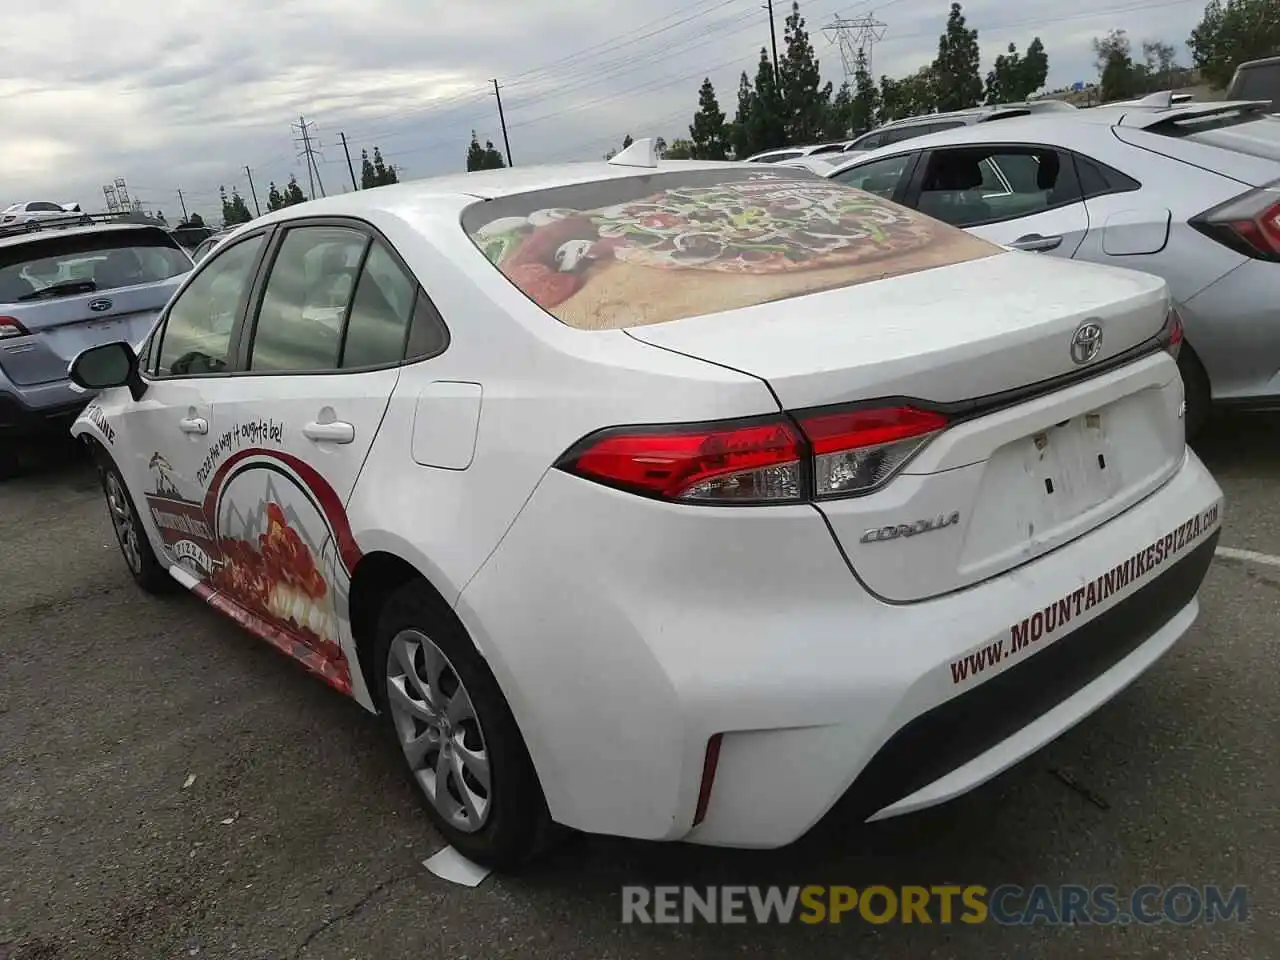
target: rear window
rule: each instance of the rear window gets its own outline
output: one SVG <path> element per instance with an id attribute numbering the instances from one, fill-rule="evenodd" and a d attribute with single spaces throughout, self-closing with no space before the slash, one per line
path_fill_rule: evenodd
<path id="1" fill-rule="evenodd" d="M 565 324 L 579 329 L 611 329 L 664 322 L 766 303 L 997 254 L 1001 248 L 876 196 L 796 169 L 747 170 L 739 168 L 660 174 L 599 181 L 478 202 L 463 211 L 462 227 L 488 259 L 525 295 Z"/>
<path id="2" fill-rule="evenodd" d="M 56 292 L 52 288 L 66 286 L 68 295 L 162 281 L 189 271 L 193 265 L 186 254 L 177 247 L 163 230 L 143 230 L 84 232 L 53 232 L 36 235 L 19 243 L 0 246 L 0 302 L 13 302 L 48 289 L 51 296 Z"/>
<path id="3" fill-rule="evenodd" d="M 1280 61 L 1275 61 L 1240 69 L 1228 95 L 1229 99 L 1273 101 L 1280 100 Z"/>

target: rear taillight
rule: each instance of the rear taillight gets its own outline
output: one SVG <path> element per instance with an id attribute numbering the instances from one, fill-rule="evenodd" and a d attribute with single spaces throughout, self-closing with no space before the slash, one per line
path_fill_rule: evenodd
<path id="1" fill-rule="evenodd" d="M 15 318 L 7 316 L 0 316 L 0 340 L 21 336 L 27 336 L 28 332 L 21 322 Z"/>
<path id="2" fill-rule="evenodd" d="M 1161 334 L 1165 349 L 1176 359 L 1179 353 L 1183 339 L 1183 326 L 1181 318 L 1176 308 L 1170 308 L 1164 329 Z"/>
<path id="3" fill-rule="evenodd" d="M 720 505 L 793 503 L 865 494 L 885 485 L 948 421 L 943 415 L 906 406 L 880 408 L 815 410 L 796 415 L 702 424 L 608 429 L 585 437 L 557 462 L 558 469 L 617 488 L 664 500 Z"/>
<path id="4" fill-rule="evenodd" d="M 1273 184 L 1244 194 L 1194 217 L 1189 222 L 1192 227 L 1244 255 L 1257 259 L 1280 262 L 1280 185 Z"/>
<path id="5" fill-rule="evenodd" d="M 947 418 L 940 414 L 904 406 L 813 414 L 802 417 L 800 423 L 814 454 L 814 477 L 815 493 L 818 498 L 836 497 L 868 492 L 881 486 L 894 476 L 935 434 L 947 426 Z"/>

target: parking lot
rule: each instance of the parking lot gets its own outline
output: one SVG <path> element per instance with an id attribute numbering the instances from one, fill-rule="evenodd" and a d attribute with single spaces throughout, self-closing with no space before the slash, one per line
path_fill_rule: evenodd
<path id="1" fill-rule="evenodd" d="M 770 852 L 727 851 L 576 837 L 520 876 L 490 878 L 474 890 L 440 880 L 421 865 L 440 845 L 401 772 L 395 746 L 362 711 L 187 595 L 157 600 L 136 590 L 121 562 L 93 472 L 68 449 L 56 448 L 24 476 L 0 484 L 0 805 L 0 960 L 139 957 L 356 958 L 888 957 L 892 958 L 1263 957 L 1280 955 L 1280 565 L 1220 555 L 1202 592 L 1202 616 L 1190 635 L 1131 689 L 1051 746 L 966 798 L 922 814 L 865 827 L 829 819 L 792 848 Z M 839 926 L 622 925 L 620 888 L 626 884 L 1057 884 L 1170 885 L 1248 886 L 1247 920 L 1206 925 L 1051 927 L 871 925 L 853 915 Z M 1280 418 L 1241 416 L 1212 425 L 1201 450 L 1228 495 L 1223 547 L 1280 556 Z"/>

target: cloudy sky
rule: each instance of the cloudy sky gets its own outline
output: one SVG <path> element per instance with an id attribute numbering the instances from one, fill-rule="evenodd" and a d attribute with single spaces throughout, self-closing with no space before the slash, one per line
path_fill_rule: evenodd
<path id="1" fill-rule="evenodd" d="M 472 6 L 431 0 L 64 0 L 16 14 L 16 2 L 0 4 L 0 127 L 5 133 L 2 203 L 41 198 L 103 208 L 102 185 L 123 176 L 134 196 L 175 220 L 181 187 L 189 209 L 218 217 L 217 187 L 238 188 L 249 200 L 246 164 L 263 203 L 270 180 L 282 185 L 292 172 L 309 188 L 292 125 L 305 115 L 322 149 L 321 182 L 328 193 L 351 188 L 339 135 L 345 131 L 359 172 L 359 150 L 376 146 L 411 179 L 462 169 L 471 129 L 502 147 L 491 77 L 500 79 L 515 164 L 598 157 L 625 135 L 685 136 L 700 80 L 709 74 L 731 115 L 739 72 L 753 68 L 769 30 L 762 0 L 649 0 L 645 4 L 586 0 L 485 0 Z M 970 25 L 979 28 L 986 69 L 1011 40 L 1022 48 L 1038 33 L 1050 54 L 1050 88 L 1095 77 L 1089 40 L 1116 26 L 1127 30 L 1137 48 L 1144 39 L 1172 42 L 1187 63 L 1185 39 L 1203 12 L 1204 0 L 974 0 L 964 6 Z M 827 78 L 841 80 L 841 58 L 820 29 L 834 17 L 873 14 L 885 23 L 884 39 L 874 47 L 874 72 L 902 76 L 931 59 L 947 13 L 947 0 L 801 0 Z M 780 45 L 788 0 L 775 0 Z"/>

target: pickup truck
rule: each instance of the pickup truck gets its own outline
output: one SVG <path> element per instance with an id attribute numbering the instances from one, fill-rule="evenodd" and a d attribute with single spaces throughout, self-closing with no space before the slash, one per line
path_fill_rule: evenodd
<path id="1" fill-rule="evenodd" d="M 1280 55 L 1243 63 L 1238 66 L 1226 94 L 1225 99 L 1229 101 L 1238 100 L 1271 101 L 1273 110 L 1280 111 Z"/>

